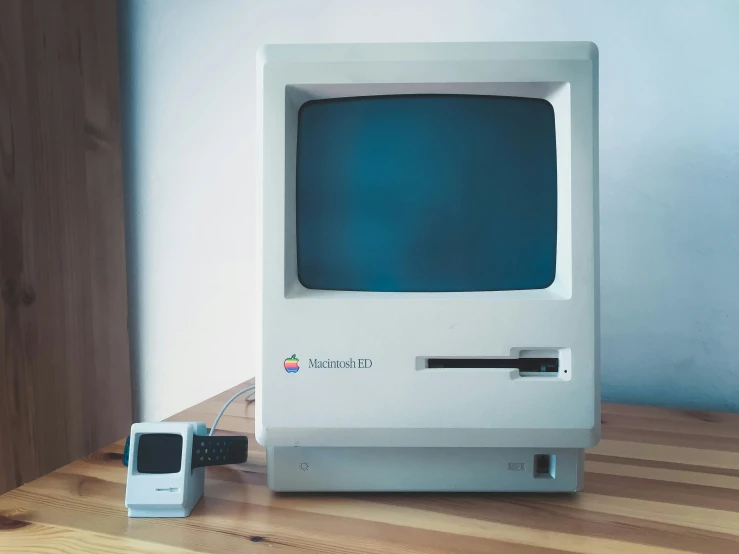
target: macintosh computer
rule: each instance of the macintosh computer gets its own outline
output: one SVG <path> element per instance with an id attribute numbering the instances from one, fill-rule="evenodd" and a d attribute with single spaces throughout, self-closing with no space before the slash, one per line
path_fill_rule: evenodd
<path id="1" fill-rule="evenodd" d="M 267 449 L 269 487 L 283 491 L 574 491 L 583 488 L 583 449 L 599 442 L 600 404 L 598 336 L 598 53 L 593 43 L 484 43 L 268 45 L 258 52 L 258 89 L 261 289 L 259 323 L 262 334 L 257 380 L 256 438 Z"/>

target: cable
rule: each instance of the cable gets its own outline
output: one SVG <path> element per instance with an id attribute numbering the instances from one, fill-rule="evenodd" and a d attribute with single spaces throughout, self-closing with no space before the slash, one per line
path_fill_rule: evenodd
<path id="1" fill-rule="evenodd" d="M 209 433 L 209 436 L 213 436 L 215 430 L 221 418 L 230 404 L 237 398 L 241 395 L 246 393 L 255 389 L 255 386 L 252 385 L 238 392 L 231 397 L 225 404 L 216 417 L 212 426 Z"/>

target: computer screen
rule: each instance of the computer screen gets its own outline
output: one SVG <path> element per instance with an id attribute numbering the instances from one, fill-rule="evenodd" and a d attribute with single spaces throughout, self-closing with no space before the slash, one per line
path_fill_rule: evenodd
<path id="1" fill-rule="evenodd" d="M 555 278 L 557 227 L 557 172 L 554 109 L 546 100 L 499 96 L 422 94 L 418 95 L 372 96 L 314 100 L 305 103 L 299 111 L 296 171 L 296 215 L 298 279 L 308 289 L 384 292 L 454 292 L 540 289 L 549 287 Z"/>

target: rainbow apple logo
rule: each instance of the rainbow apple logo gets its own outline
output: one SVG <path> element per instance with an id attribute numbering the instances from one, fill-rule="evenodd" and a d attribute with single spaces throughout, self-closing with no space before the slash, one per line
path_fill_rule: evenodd
<path id="1" fill-rule="evenodd" d="M 295 353 L 290 357 L 284 360 L 284 366 L 285 370 L 289 373 L 296 373 L 300 369 L 298 364 L 299 360 L 297 359 Z"/>

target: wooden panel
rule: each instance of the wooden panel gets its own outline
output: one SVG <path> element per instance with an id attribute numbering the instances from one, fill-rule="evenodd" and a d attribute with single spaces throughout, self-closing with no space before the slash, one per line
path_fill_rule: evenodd
<path id="1" fill-rule="evenodd" d="M 739 414 L 721 414 L 623 406 L 604 405 L 604 442 L 586 454 L 585 492 L 577 494 L 275 494 L 266 487 L 265 450 L 254 441 L 254 405 L 237 399 L 221 419 L 219 434 L 246 434 L 251 438 L 248 463 L 207 469 L 205 496 L 187 519 L 127 520 L 124 502 L 126 472 L 121 463 L 122 441 L 0 497 L 0 545 L 6 545 L 9 552 L 36 552 L 51 548 L 54 536 L 73 544 L 76 552 L 126 552 L 133 548 L 143 552 L 228 552 L 443 553 L 527 553 L 531 552 L 636 553 L 698 552 L 736 554 L 739 550 L 739 463 L 734 448 L 714 448 L 698 437 L 727 435 L 726 441 L 737 443 L 732 431 L 739 427 Z M 172 420 L 210 422 L 237 387 L 174 416 Z"/>
<path id="2" fill-rule="evenodd" d="M 0 0 L 0 290 L 0 492 L 15 487 L 88 453 L 125 434 L 131 419 L 131 410 L 120 137 L 116 16 L 116 0 Z"/>

